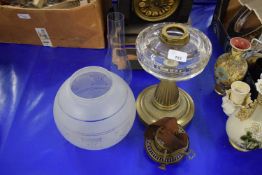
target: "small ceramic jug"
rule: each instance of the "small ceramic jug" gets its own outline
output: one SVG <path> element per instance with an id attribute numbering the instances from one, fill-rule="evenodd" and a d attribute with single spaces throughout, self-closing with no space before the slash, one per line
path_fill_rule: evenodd
<path id="1" fill-rule="evenodd" d="M 259 79 L 257 83 L 256 82 L 256 86 L 258 93 L 257 99 L 247 105 L 240 108 L 238 112 L 228 118 L 226 125 L 226 129 L 229 140 L 232 146 L 238 150 L 243 151 L 249 151 L 255 149 L 262 148 L 262 79 Z"/>
<path id="2" fill-rule="evenodd" d="M 247 61 L 246 60 L 243 56 L 251 47 L 251 45 L 249 41 L 243 38 L 239 37 L 235 37 L 230 40 L 230 44 L 232 48 L 230 53 L 225 53 L 220 56 L 219 57 L 216 62 L 215 67 L 215 76 L 216 82 L 215 91 L 220 95 L 224 95 L 226 94 L 226 90 L 230 89 L 230 85 L 235 81 L 238 81 L 243 79 L 247 71 L 248 67 Z"/>

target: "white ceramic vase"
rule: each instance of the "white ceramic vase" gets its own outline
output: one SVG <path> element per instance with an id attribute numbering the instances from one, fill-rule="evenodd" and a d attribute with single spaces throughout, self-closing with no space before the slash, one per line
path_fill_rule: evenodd
<path id="1" fill-rule="evenodd" d="M 233 147 L 241 151 L 248 151 L 256 149 L 262 148 L 262 92 L 262 80 L 260 79 L 256 84 L 259 94 L 257 98 L 254 102 L 250 103 L 245 106 L 241 106 L 241 108 L 235 113 L 228 118 L 226 125 L 226 131 L 229 138 L 229 140 Z"/>

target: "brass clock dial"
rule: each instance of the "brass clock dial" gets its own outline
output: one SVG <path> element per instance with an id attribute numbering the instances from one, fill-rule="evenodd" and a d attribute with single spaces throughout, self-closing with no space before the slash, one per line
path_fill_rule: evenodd
<path id="1" fill-rule="evenodd" d="M 180 0 L 133 0 L 134 9 L 136 14 L 142 19 L 148 21 L 159 21 L 167 18 L 173 14 L 177 8 L 179 4 Z"/>

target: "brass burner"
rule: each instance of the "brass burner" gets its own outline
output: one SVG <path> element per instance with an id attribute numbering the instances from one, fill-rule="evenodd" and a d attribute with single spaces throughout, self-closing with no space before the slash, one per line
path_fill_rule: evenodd
<path id="1" fill-rule="evenodd" d="M 179 4 L 180 0 L 133 0 L 134 10 L 135 8 L 135 13 L 142 19 L 148 21 L 159 21 L 167 18 L 173 14 L 177 8 Z"/>
<path id="2" fill-rule="evenodd" d="M 151 159 L 156 162 L 160 163 L 162 165 L 158 168 L 165 169 L 166 164 L 167 165 L 172 164 L 179 162 L 185 155 L 189 155 L 190 153 L 190 151 L 188 151 L 189 147 L 189 141 L 187 138 L 187 142 L 186 146 L 180 149 L 173 152 L 168 151 L 160 142 L 160 145 L 158 140 L 157 142 L 156 135 L 153 140 L 145 138 L 145 147 L 146 151 Z M 179 125 L 179 129 L 178 133 L 185 133 L 184 129 L 180 126 Z"/>

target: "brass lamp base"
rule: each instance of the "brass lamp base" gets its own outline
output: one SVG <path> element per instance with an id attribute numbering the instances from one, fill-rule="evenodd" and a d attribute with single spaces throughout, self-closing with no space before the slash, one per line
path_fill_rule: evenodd
<path id="1" fill-rule="evenodd" d="M 162 106 L 156 105 L 156 99 L 158 99 L 156 90 L 160 89 L 159 87 L 163 81 L 158 85 L 154 85 L 147 88 L 142 91 L 139 95 L 136 102 L 136 106 L 138 114 L 141 119 L 145 124 L 149 125 L 164 117 L 175 117 L 177 120 L 179 125 L 184 126 L 190 122 L 192 120 L 194 112 L 194 103 L 191 97 L 186 92 L 181 89 L 176 87 L 175 83 L 175 81 L 173 86 L 169 85 L 173 82 L 168 82 L 163 86 L 165 87 L 161 87 L 162 92 L 163 93 L 158 96 L 165 97 L 164 99 L 169 99 L 166 101 L 170 101 L 170 95 L 172 98 L 172 92 L 177 91 L 176 93 L 177 98 L 175 103 L 167 106 L 163 105 Z M 167 87 L 167 86 L 170 86 L 169 91 Z"/>

